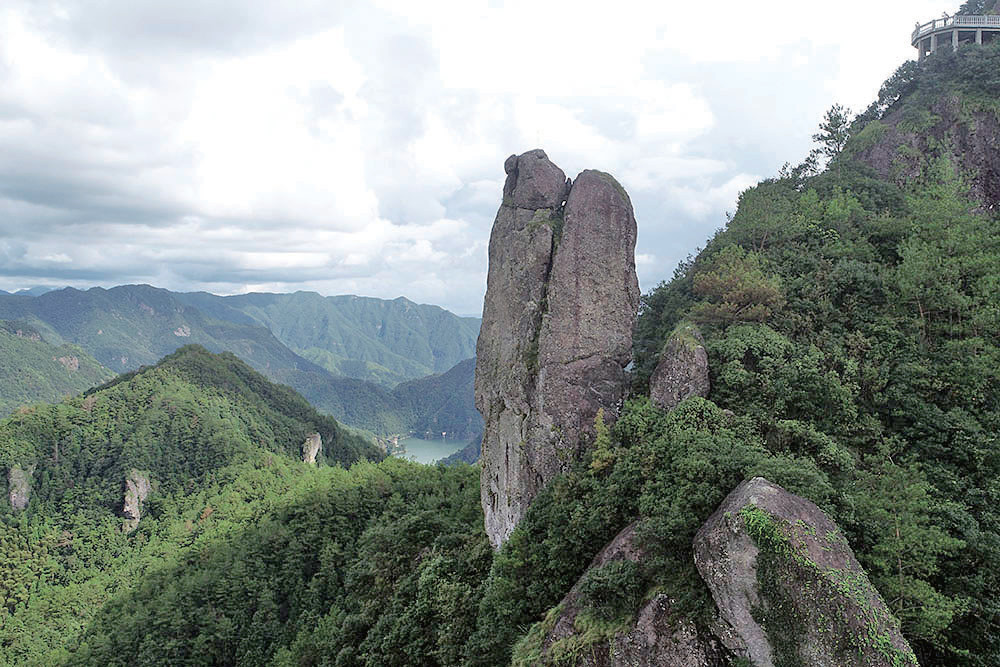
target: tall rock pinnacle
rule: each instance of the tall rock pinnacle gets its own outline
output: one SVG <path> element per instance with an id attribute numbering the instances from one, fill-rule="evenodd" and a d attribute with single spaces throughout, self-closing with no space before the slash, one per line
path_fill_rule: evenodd
<path id="1" fill-rule="evenodd" d="M 636 225 L 628 194 L 609 174 L 584 170 L 572 185 L 541 149 L 508 158 L 503 202 L 497 214 L 490 239 L 488 284 L 477 351 L 475 401 L 486 422 L 482 456 L 481 490 L 487 534 L 496 549 L 506 540 L 539 491 L 585 451 L 593 440 L 594 419 L 601 408 L 610 420 L 616 415 L 624 390 L 624 368 L 630 360 L 632 332 L 638 307 L 639 293 L 634 264 Z"/>

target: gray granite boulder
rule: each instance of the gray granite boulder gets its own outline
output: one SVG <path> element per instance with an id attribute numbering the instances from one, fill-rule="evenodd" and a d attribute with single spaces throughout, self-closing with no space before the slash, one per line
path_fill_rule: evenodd
<path id="1" fill-rule="evenodd" d="M 322 446 L 322 439 L 320 433 L 312 433 L 307 436 L 302 446 L 302 450 L 303 462 L 314 465 L 316 464 L 316 457 Z"/>
<path id="2" fill-rule="evenodd" d="M 148 497 L 151 490 L 151 485 L 146 475 L 132 468 L 125 480 L 122 514 L 125 520 L 122 527 L 123 532 L 132 532 L 137 527 L 141 517 L 141 505 Z"/>
<path id="3" fill-rule="evenodd" d="M 739 639 L 728 647 L 744 654 L 757 667 L 792 664 L 808 667 L 898 667 L 918 664 L 913 652 L 900 631 L 899 625 L 868 578 L 836 524 L 812 502 L 788 492 L 760 477 L 740 484 L 700 529 L 694 540 L 695 565 L 712 593 L 721 617 Z"/>

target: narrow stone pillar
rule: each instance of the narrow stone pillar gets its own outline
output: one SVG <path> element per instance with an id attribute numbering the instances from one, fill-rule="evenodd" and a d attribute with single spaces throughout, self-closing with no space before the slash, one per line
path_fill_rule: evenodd
<path id="1" fill-rule="evenodd" d="M 976 44 L 978 45 L 982 45 L 983 41 L 983 33 L 982 29 L 978 29 L 976 32 Z"/>
<path id="2" fill-rule="evenodd" d="M 930 38 L 930 53 L 936 52 L 938 46 L 937 39 L 937 34 L 932 34 Z"/>
<path id="3" fill-rule="evenodd" d="M 959 30 L 953 30 L 952 37 L 952 42 L 953 52 L 958 51 L 959 41 Z"/>

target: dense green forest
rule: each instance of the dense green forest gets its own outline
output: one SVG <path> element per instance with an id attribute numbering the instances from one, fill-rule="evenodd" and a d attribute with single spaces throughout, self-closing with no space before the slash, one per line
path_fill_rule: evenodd
<path id="1" fill-rule="evenodd" d="M 692 563 L 691 536 L 742 479 L 759 474 L 816 503 L 834 517 L 924 664 L 981 667 L 1000 664 L 1000 409 L 1000 228 L 994 211 L 969 197 L 968 164 L 955 161 L 954 136 L 944 134 L 924 154 L 902 156 L 920 164 L 918 179 L 887 181 L 857 157 L 882 138 L 881 123 L 894 113 L 924 124 L 943 97 L 971 113 L 998 115 L 1000 47 L 944 53 L 901 69 L 886 85 L 877 102 L 838 137 L 829 164 L 803 163 L 742 193 L 736 214 L 673 278 L 644 296 L 635 339 L 633 394 L 611 428 L 598 423 L 596 442 L 581 461 L 542 492 L 503 548 L 494 556 L 482 531 L 477 469 L 420 466 L 395 460 L 311 468 L 295 460 L 305 427 L 323 429 L 305 407 L 270 418 L 225 408 L 230 383 L 256 393 L 247 373 L 199 372 L 238 362 L 195 350 L 81 398 L 11 418 L 0 426 L 4 463 L 36 464 L 37 494 L 26 512 L 3 514 L 3 581 L 8 582 L 0 635 L 3 659 L 13 664 L 86 664 L 465 665 L 538 664 L 540 638 L 557 604 L 611 537 L 638 518 L 641 543 L 652 556 L 642 566 L 604 568 L 588 573 L 582 585 L 588 642 L 631 624 L 637 605 L 653 591 L 666 591 L 688 617 L 705 624 L 712 602 Z M 666 415 L 646 399 L 648 381 L 667 336 L 685 320 L 699 324 L 708 350 L 712 389 L 708 399 L 691 398 Z M 161 484 L 136 532 L 124 535 L 112 513 L 126 469 L 145 469 Z M 119 400 L 143 407 L 142 430 L 113 422 Z M 265 405 L 302 405 L 291 393 L 264 385 Z M 366 451 L 358 444 L 326 458 L 346 462 Z M 580 647 L 570 639 L 557 652 L 570 665 Z M 147 437 L 177 428 L 176 438 Z"/>
<path id="2" fill-rule="evenodd" d="M 71 345 L 53 345 L 42 338 L 41 333 L 26 323 L 0 320 L 0 388 L 0 415 L 6 415 L 20 407 L 39 402 L 51 402 L 80 392 L 113 377 L 113 373 L 102 366 L 81 348 Z"/>
<path id="3" fill-rule="evenodd" d="M 362 459 L 378 460 L 382 456 L 369 441 L 346 431 L 333 419 L 322 415 L 288 388 L 272 384 L 231 354 L 214 355 L 197 346 L 187 346 L 155 365 L 120 377 L 85 394 L 57 404 L 26 409 L 0 423 L 0 467 L 26 470 L 31 499 L 20 513 L 6 502 L 0 518 L 0 578 L 3 582 L 0 631 L 4 660 L 16 664 L 30 659 L 48 665 L 38 652 L 61 647 L 115 591 L 132 583 L 150 564 L 160 562 L 166 553 L 194 542 L 203 531 L 195 527 L 214 517 L 211 523 L 223 530 L 254 520 L 305 474 L 301 448 L 308 434 L 319 433 L 323 443 L 316 460 L 323 467 L 347 465 Z M 137 530 L 132 535 L 122 530 L 123 497 L 130 471 L 139 471 L 153 486 Z"/>

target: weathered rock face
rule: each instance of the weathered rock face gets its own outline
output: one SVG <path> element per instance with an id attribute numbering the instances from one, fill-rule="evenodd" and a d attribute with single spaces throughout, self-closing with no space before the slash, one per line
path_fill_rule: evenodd
<path id="1" fill-rule="evenodd" d="M 579 581 L 559 605 L 559 614 L 542 640 L 537 664 L 567 664 L 561 658 L 568 654 L 576 656 L 572 664 L 582 667 L 638 667 L 668 665 L 675 667 L 721 667 L 729 664 L 728 652 L 710 632 L 700 631 L 694 623 L 674 612 L 671 599 L 665 594 L 658 594 L 642 606 L 632 627 L 618 632 L 611 637 L 587 640 L 582 628 L 576 627 L 576 620 L 585 607 Z M 645 556 L 636 541 L 635 523 L 624 530 L 596 556 L 589 569 L 599 568 L 615 561 L 627 560 L 638 562 Z"/>
<path id="2" fill-rule="evenodd" d="M 67 370 L 72 371 L 70 372 L 79 370 L 79 358 L 75 356 L 64 356 L 58 358 L 57 361 L 64 366 Z"/>
<path id="3" fill-rule="evenodd" d="M 884 179 L 904 184 L 920 177 L 923 164 L 927 157 L 941 152 L 949 158 L 959 173 L 969 178 L 972 196 L 990 209 L 1000 204 L 1000 120 L 993 111 L 965 111 L 960 97 L 943 97 L 931 110 L 933 115 L 929 115 L 933 123 L 929 128 L 915 128 L 909 120 L 907 109 L 892 111 L 865 132 L 872 138 L 854 154 L 854 158 L 871 167 Z"/>
<path id="4" fill-rule="evenodd" d="M 571 186 L 560 169 L 551 163 L 543 151 L 537 150 L 507 159 L 504 196 L 490 239 L 488 284 L 477 351 L 475 402 L 485 421 L 482 457 L 482 496 L 486 529 L 494 548 L 502 545 L 537 493 L 581 452 L 600 408 L 613 420 L 623 392 L 624 368 L 630 359 L 631 337 L 638 305 L 638 286 L 634 268 L 635 222 L 629 197 L 610 175 L 585 170 Z"/>
<path id="5" fill-rule="evenodd" d="M 729 646 L 742 652 L 758 667 L 772 667 L 776 664 L 799 664 L 818 667 L 917 665 L 916 658 L 877 590 L 873 587 L 835 523 L 813 504 L 759 477 L 737 486 L 699 531 L 694 542 L 695 564 L 712 593 L 722 618 L 737 635 L 742 646 Z"/>
<path id="6" fill-rule="evenodd" d="M 303 462 L 314 465 L 316 464 L 316 457 L 322 446 L 322 439 L 320 433 L 312 433 L 307 436 L 302 446 Z"/>
<path id="7" fill-rule="evenodd" d="M 8 469 L 8 496 L 10 504 L 15 512 L 23 511 L 28 506 L 30 495 L 30 483 L 33 467 L 25 470 L 18 466 L 14 466 Z"/>
<path id="8" fill-rule="evenodd" d="M 126 478 L 122 514 L 125 520 L 121 529 L 125 532 L 132 532 L 137 526 L 141 518 L 141 503 L 148 498 L 151 488 L 148 478 L 134 468 Z"/>
<path id="9" fill-rule="evenodd" d="M 674 331 L 665 345 L 656 368 L 650 379 L 650 397 L 654 404 L 665 410 L 671 410 L 684 400 L 692 396 L 707 397 L 710 389 L 708 359 L 701 333 L 695 325 L 688 323 L 681 323 Z"/>

